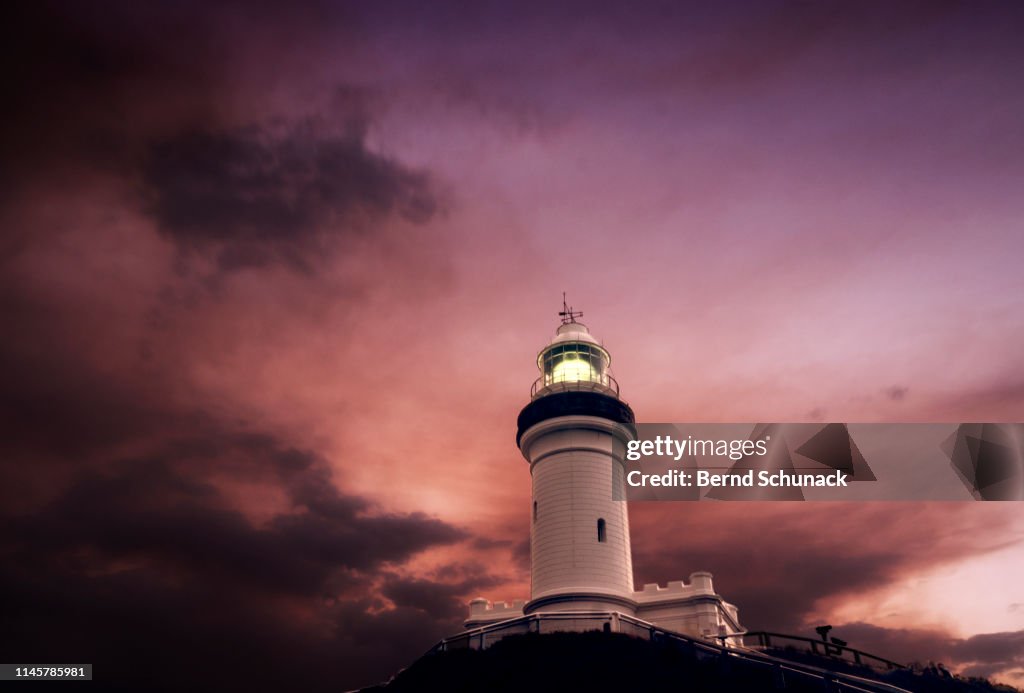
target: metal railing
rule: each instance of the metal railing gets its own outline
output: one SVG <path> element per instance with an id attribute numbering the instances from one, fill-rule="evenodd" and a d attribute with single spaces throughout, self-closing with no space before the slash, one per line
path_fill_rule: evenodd
<path id="1" fill-rule="evenodd" d="M 783 648 L 789 646 L 794 642 L 802 644 L 804 650 L 819 656 L 835 657 L 849 663 L 888 670 L 907 668 L 905 665 L 853 648 L 849 647 L 844 643 L 829 642 L 809 637 L 762 631 L 745 633 L 744 640 L 747 646 L 751 646 L 751 639 L 755 640 L 757 647 L 766 649 L 773 648 Z"/>
<path id="2" fill-rule="evenodd" d="M 580 379 L 582 380 L 561 380 L 550 382 L 545 382 L 550 378 L 543 376 L 534 381 L 531 387 L 531 399 L 543 395 L 566 391 L 587 391 L 600 392 L 604 394 L 613 394 L 615 398 L 619 396 L 619 385 L 612 375 L 604 374 L 599 381 Z"/>

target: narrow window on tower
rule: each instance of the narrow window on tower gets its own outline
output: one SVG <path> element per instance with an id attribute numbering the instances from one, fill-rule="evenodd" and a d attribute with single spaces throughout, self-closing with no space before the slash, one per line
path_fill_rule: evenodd
<path id="1" fill-rule="evenodd" d="M 537 520 L 538 510 L 538 506 L 537 501 L 533 501 L 533 520 L 535 521 Z"/>
<path id="2" fill-rule="evenodd" d="M 606 542 L 606 524 L 604 518 L 599 518 L 597 521 L 597 537 L 599 542 Z"/>

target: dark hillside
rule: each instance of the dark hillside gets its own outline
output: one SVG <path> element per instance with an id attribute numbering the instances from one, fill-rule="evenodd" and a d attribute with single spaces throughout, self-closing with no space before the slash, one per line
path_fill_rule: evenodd
<path id="1" fill-rule="evenodd" d="M 671 642 L 652 642 L 618 634 L 592 632 L 513 636 L 504 639 L 487 650 L 457 650 L 428 655 L 418 660 L 387 684 L 365 690 L 374 692 L 435 691 L 459 692 L 466 691 L 680 691 L 695 692 L 748 691 L 752 692 L 785 690 L 793 693 L 855 690 L 842 684 L 791 674 L 779 680 L 779 672 L 768 667 L 745 663 L 734 658 L 701 657 Z M 1015 690 L 983 681 L 969 681 L 897 671 L 884 675 L 873 674 L 867 669 L 852 671 L 846 666 L 845 671 L 871 677 L 917 693 L 984 693 Z M 812 663 L 823 668 L 829 665 L 828 659 Z"/>

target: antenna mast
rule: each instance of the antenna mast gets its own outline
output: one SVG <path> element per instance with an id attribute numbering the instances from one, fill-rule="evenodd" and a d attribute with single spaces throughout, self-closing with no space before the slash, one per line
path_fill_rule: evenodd
<path id="1" fill-rule="evenodd" d="M 583 317 L 583 311 L 574 311 L 572 307 L 567 304 L 566 297 L 566 292 L 563 291 L 563 310 L 558 313 L 559 316 L 563 325 L 566 324 L 575 323 L 577 318 Z"/>

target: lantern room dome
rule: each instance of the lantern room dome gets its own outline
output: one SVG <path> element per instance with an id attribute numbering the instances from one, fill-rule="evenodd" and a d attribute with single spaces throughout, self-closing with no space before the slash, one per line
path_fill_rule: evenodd
<path id="1" fill-rule="evenodd" d="M 548 346 L 563 342 L 578 341 L 593 344 L 600 346 L 599 341 L 591 335 L 588 328 L 583 323 L 575 322 L 568 322 L 559 326 L 554 337 Z"/>

